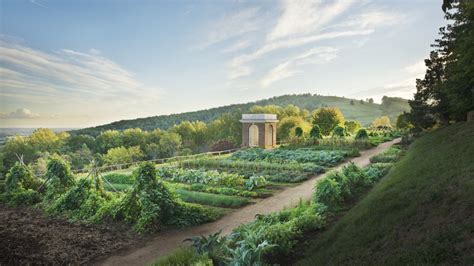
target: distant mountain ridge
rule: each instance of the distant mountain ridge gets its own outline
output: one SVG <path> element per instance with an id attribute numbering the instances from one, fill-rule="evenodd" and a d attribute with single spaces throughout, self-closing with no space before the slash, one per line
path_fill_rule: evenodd
<path id="1" fill-rule="evenodd" d="M 302 109 L 308 109 L 310 112 L 317 108 L 324 107 L 339 107 L 347 120 L 358 120 L 364 125 L 370 124 L 375 118 L 386 115 L 394 122 L 398 114 L 402 113 L 409 110 L 408 100 L 402 98 L 386 97 L 382 104 L 370 103 L 364 101 L 362 104 L 360 100 L 334 96 L 323 96 L 315 94 L 299 94 L 297 95 L 284 95 L 247 103 L 229 105 L 202 110 L 177 114 L 163 115 L 127 120 L 122 120 L 104 125 L 71 131 L 72 134 L 86 134 L 95 136 L 106 130 L 124 130 L 130 128 L 140 128 L 144 130 L 153 130 L 157 128 L 164 130 L 169 128 L 184 121 L 196 121 L 209 122 L 217 118 L 224 113 L 241 112 L 248 112 L 253 105 L 277 105 L 283 107 L 292 104 Z"/>

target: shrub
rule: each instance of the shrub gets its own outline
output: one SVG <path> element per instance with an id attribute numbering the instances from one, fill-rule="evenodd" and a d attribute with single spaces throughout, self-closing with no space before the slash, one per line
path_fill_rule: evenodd
<path id="1" fill-rule="evenodd" d="M 4 202 L 11 206 L 15 207 L 20 206 L 31 206 L 36 204 L 40 202 L 41 200 L 41 196 L 38 192 L 31 189 L 26 189 L 28 190 L 16 190 L 2 195 L 3 199 L 0 200 L 0 202 Z"/>
<path id="2" fill-rule="evenodd" d="M 262 240 L 263 239 L 267 240 L 269 244 L 273 244 L 275 246 L 267 248 L 264 253 L 267 258 L 272 256 L 281 255 L 285 256 L 291 254 L 293 247 L 297 244 L 296 238 L 299 236 L 298 231 L 293 231 L 288 223 L 276 223 L 278 224 L 271 225 L 265 228 Z"/>
<path id="3" fill-rule="evenodd" d="M 201 255 L 196 252 L 191 248 L 179 248 L 172 253 L 164 257 L 151 265 L 155 266 L 159 266 L 182 265 L 191 265 L 208 266 L 212 266 L 213 264 L 209 257 L 206 255 Z"/>
<path id="4" fill-rule="evenodd" d="M 298 137 L 302 137 L 303 135 L 303 129 L 300 127 L 296 127 L 295 130 L 295 136 Z"/>
<path id="5" fill-rule="evenodd" d="M 364 139 L 368 139 L 369 137 L 366 129 L 362 128 L 363 129 L 359 129 L 356 134 L 355 139 L 360 140 Z"/>
<path id="6" fill-rule="evenodd" d="M 123 198 L 112 208 L 112 216 L 116 219 L 122 220 L 132 225 L 137 231 L 142 232 L 157 229 L 161 226 L 166 225 L 188 226 L 208 221 L 214 218 L 211 213 L 202 207 L 184 203 L 180 201 L 176 194 L 170 191 L 165 185 L 162 180 L 157 179 L 155 166 L 153 163 L 147 162 L 140 165 L 133 173 L 134 183 L 131 189 L 127 191 Z"/>
<path id="7" fill-rule="evenodd" d="M 314 202 L 324 204 L 331 211 L 335 210 L 339 205 L 339 204 L 342 199 L 341 194 L 341 190 L 338 183 L 332 178 L 327 177 L 316 183 L 315 190 L 313 197 Z"/>
<path id="8" fill-rule="evenodd" d="M 342 113 L 339 108 L 329 107 L 325 108 L 320 108 L 316 110 L 313 114 L 313 125 L 316 124 L 321 128 L 321 131 L 323 135 L 329 135 L 330 133 L 336 126 L 345 124 L 344 123 L 344 117 Z"/>
<path id="9" fill-rule="evenodd" d="M 55 199 L 66 192 L 69 188 L 75 184 L 74 178 L 70 170 L 70 165 L 59 156 L 54 156 L 49 159 L 47 166 L 47 170 L 45 176 L 48 183 L 46 195 L 46 200 L 51 200 Z"/>
<path id="10" fill-rule="evenodd" d="M 267 183 L 266 179 L 262 176 L 260 176 L 252 175 L 252 176 L 248 178 L 245 182 L 244 187 L 248 190 L 250 191 L 256 189 L 254 188 L 259 188 L 265 186 Z"/>
<path id="11" fill-rule="evenodd" d="M 83 178 L 64 194 L 59 197 L 51 206 L 47 207 L 47 212 L 54 214 L 65 214 L 70 218 L 76 220 L 93 220 L 98 212 L 110 197 L 107 196 L 103 190 L 100 183 L 96 184 L 91 178 Z"/>
<path id="12" fill-rule="evenodd" d="M 342 137 L 346 136 L 346 131 L 344 127 L 340 126 L 336 126 L 333 130 L 332 132 L 332 136 L 335 137 Z"/>
<path id="13" fill-rule="evenodd" d="M 16 162 L 9 171 L 6 176 L 5 184 L 5 188 L 6 192 L 18 191 L 19 190 L 21 191 L 27 189 L 38 189 L 41 183 L 41 181 L 33 176 L 32 172 L 26 165 Z"/>
<path id="14" fill-rule="evenodd" d="M 319 126 L 315 124 L 311 129 L 310 133 L 310 137 L 314 139 L 322 139 L 323 136 L 322 135 L 321 130 Z"/>

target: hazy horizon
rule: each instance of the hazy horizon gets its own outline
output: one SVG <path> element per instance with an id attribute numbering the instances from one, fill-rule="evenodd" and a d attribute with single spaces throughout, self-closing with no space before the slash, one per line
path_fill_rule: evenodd
<path id="1" fill-rule="evenodd" d="M 383 95 L 410 98 L 414 91 L 415 79 L 424 74 L 423 59 L 428 56 L 433 39 L 437 38 L 437 29 L 445 23 L 439 3 L 435 1 L 322 1 L 192 2 L 104 1 L 91 3 L 79 1 L 67 2 L 38 0 L 1 2 L 0 47 L 0 84 L 1 90 L 0 127 L 68 127 L 79 128 L 104 124 L 120 120 L 201 110 L 225 105 L 249 102 L 285 94 L 310 93 L 360 99 L 373 98 L 378 102 Z"/>

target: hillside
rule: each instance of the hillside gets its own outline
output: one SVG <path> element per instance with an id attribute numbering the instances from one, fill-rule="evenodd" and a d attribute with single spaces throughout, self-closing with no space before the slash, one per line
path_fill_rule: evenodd
<path id="1" fill-rule="evenodd" d="M 358 100 L 353 100 L 354 105 L 351 105 L 351 99 L 333 96 L 326 96 L 306 94 L 299 95 L 285 95 L 243 104 L 236 104 L 214 108 L 199 111 L 189 112 L 178 114 L 164 115 L 128 120 L 123 120 L 100 126 L 73 131 L 74 134 L 84 134 L 97 135 L 102 131 L 110 129 L 121 130 L 129 128 L 140 128 L 146 130 L 152 130 L 157 128 L 166 129 L 183 121 L 199 121 L 208 122 L 214 120 L 224 113 L 241 112 L 247 112 L 253 105 L 272 105 L 285 106 L 292 104 L 297 106 L 302 109 L 307 109 L 311 111 L 319 107 L 328 106 L 339 107 L 347 119 L 358 119 L 363 125 L 368 125 L 376 118 L 387 114 L 394 122 L 398 114 L 409 110 L 408 102 L 404 99 L 387 97 L 383 104 L 368 103 L 366 102 L 362 103 Z"/>
<path id="2" fill-rule="evenodd" d="M 425 135 L 413 143 L 406 155 L 399 161 L 391 171 L 372 191 L 329 230 L 321 234 L 311 244 L 300 264 L 307 265 L 329 264 L 334 265 L 346 264 L 355 265 L 392 265 L 407 264 L 416 265 L 420 264 L 473 265 L 474 261 L 474 146 L 474 123 L 459 123 Z"/>

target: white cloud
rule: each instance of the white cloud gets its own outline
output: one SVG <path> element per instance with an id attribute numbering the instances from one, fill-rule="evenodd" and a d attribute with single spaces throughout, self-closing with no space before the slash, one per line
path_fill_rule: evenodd
<path id="1" fill-rule="evenodd" d="M 302 54 L 293 57 L 280 64 L 268 72 L 265 76 L 260 82 L 260 84 L 263 88 L 267 88 L 269 86 L 273 83 L 283 79 L 290 78 L 301 71 L 293 69 L 299 66 L 309 64 L 322 63 L 327 62 L 333 59 L 337 56 L 337 49 L 330 47 L 317 47 L 312 49 L 311 49 Z"/>
<path id="2" fill-rule="evenodd" d="M 8 113 L 0 113 L 0 119 L 31 119 L 38 118 L 39 116 L 39 114 L 33 113 L 28 109 L 24 108 L 18 108 L 16 111 Z"/>
<path id="3" fill-rule="evenodd" d="M 197 47 L 199 49 L 204 49 L 217 43 L 228 40 L 235 37 L 252 32 L 259 30 L 264 22 L 263 17 L 259 14 L 260 8 L 258 7 L 253 7 L 249 8 L 243 9 L 236 13 L 230 14 L 225 15 L 218 20 L 212 23 L 206 30 L 208 32 L 207 35 L 206 40 Z"/>
<path id="4" fill-rule="evenodd" d="M 240 50 L 244 49 L 250 46 L 250 41 L 248 40 L 241 40 L 237 42 L 236 42 L 230 46 L 222 50 L 222 52 L 227 53 L 231 53 L 236 52 Z"/>
<path id="5" fill-rule="evenodd" d="M 121 117 L 133 114 L 151 113 L 156 107 L 156 103 L 160 89 L 146 86 L 137 80 L 134 75 L 115 62 L 99 54 L 83 53 L 66 49 L 51 53 L 47 53 L 8 41 L 0 40 L 0 97 L 6 101 L 13 102 L 23 105 L 39 104 L 43 106 L 57 107 L 64 106 L 69 112 L 111 115 Z"/>
<path id="6" fill-rule="evenodd" d="M 307 44 L 313 43 L 321 40 L 338 38 L 343 37 L 366 35 L 370 34 L 374 31 L 370 30 L 364 30 L 360 31 L 349 31 L 333 32 L 325 33 L 303 37 L 288 40 L 280 41 L 273 42 L 264 46 L 252 53 L 248 54 L 241 55 L 232 59 L 228 66 L 230 67 L 230 73 L 229 78 L 233 79 L 248 75 L 252 73 L 252 68 L 246 65 L 248 63 L 258 59 L 267 54 L 273 51 L 285 48 L 289 48 L 301 46 Z M 242 69 L 246 69 L 248 71 L 237 71 Z M 235 73 L 240 73 L 240 75 L 235 75 Z"/>
<path id="7" fill-rule="evenodd" d="M 404 70 L 409 73 L 413 75 L 420 76 L 424 75 L 425 71 L 426 73 L 426 68 L 425 64 L 424 59 L 423 59 L 411 65 L 405 67 Z"/>
<path id="8" fill-rule="evenodd" d="M 348 0 L 336 1 L 329 4 L 321 1 L 301 0 L 286 0 L 282 2 L 284 10 L 275 27 L 266 38 L 270 41 L 272 40 L 310 33 L 321 29 L 321 27 L 328 23 L 341 14 L 351 6 L 354 2 Z"/>

